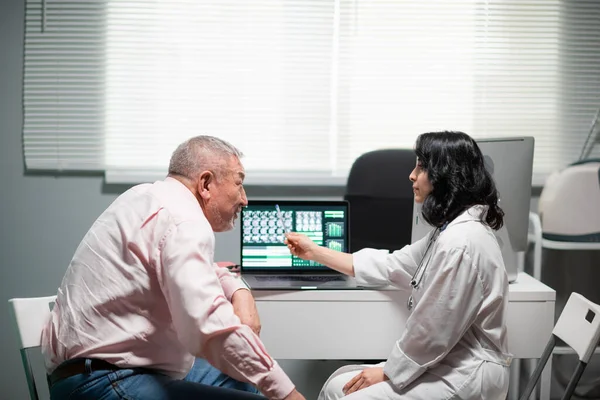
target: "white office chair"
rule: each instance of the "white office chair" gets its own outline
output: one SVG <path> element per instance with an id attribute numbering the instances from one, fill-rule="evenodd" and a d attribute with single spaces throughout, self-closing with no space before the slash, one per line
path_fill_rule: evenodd
<path id="1" fill-rule="evenodd" d="M 47 296 L 49 297 L 29 298 L 15 298 L 9 300 L 11 310 L 18 333 L 19 341 L 19 347 L 24 368 L 30 396 L 32 400 L 39 400 L 39 397 L 33 372 L 28 353 L 28 349 L 41 346 L 41 336 L 44 324 L 49 315 L 56 296 Z"/>
<path id="2" fill-rule="evenodd" d="M 537 366 L 525 390 L 519 399 L 524 400 L 529 397 L 538 381 L 545 364 L 553 353 L 557 338 L 561 339 L 579 355 L 579 362 L 564 392 L 562 399 L 570 399 L 580 379 L 600 340 L 600 306 L 588 300 L 579 294 L 574 292 L 570 296 L 554 328 L 551 337 Z"/>

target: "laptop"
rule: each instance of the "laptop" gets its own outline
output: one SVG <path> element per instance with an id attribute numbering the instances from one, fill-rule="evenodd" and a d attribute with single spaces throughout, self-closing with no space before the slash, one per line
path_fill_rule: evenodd
<path id="1" fill-rule="evenodd" d="M 349 203 L 345 201 L 301 201 L 264 200 L 251 202 L 241 211 L 241 261 L 240 266 L 241 276 L 250 289 L 283 290 L 317 290 L 354 289 L 358 288 L 354 279 L 315 262 L 301 259 L 292 255 L 284 242 L 284 234 L 291 231 L 305 234 L 318 244 L 343 252 L 350 252 L 349 233 Z"/>

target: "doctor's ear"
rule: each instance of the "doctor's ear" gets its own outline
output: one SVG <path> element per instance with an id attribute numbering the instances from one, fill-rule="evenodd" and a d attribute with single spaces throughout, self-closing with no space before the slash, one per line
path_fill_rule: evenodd
<path id="1" fill-rule="evenodd" d="M 197 185 L 197 190 L 199 195 L 204 199 L 209 199 L 211 195 L 210 191 L 212 188 L 216 180 L 215 174 L 211 171 L 207 170 L 201 173 L 198 178 Z"/>

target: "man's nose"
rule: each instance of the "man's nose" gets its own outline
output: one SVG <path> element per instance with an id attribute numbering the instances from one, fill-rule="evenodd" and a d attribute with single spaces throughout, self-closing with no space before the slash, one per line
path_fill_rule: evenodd
<path id="1" fill-rule="evenodd" d="M 248 204 L 248 202 L 246 193 L 244 188 L 242 186 L 242 204 L 245 208 Z"/>

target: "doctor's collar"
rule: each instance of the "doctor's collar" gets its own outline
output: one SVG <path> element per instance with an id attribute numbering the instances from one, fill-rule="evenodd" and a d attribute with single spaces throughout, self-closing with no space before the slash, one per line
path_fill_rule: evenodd
<path id="1" fill-rule="evenodd" d="M 485 205 L 473 205 L 464 211 L 453 220 L 445 222 L 440 229 L 442 232 L 446 227 L 465 222 L 472 221 L 481 221 L 485 217 L 485 213 L 489 207 Z"/>

